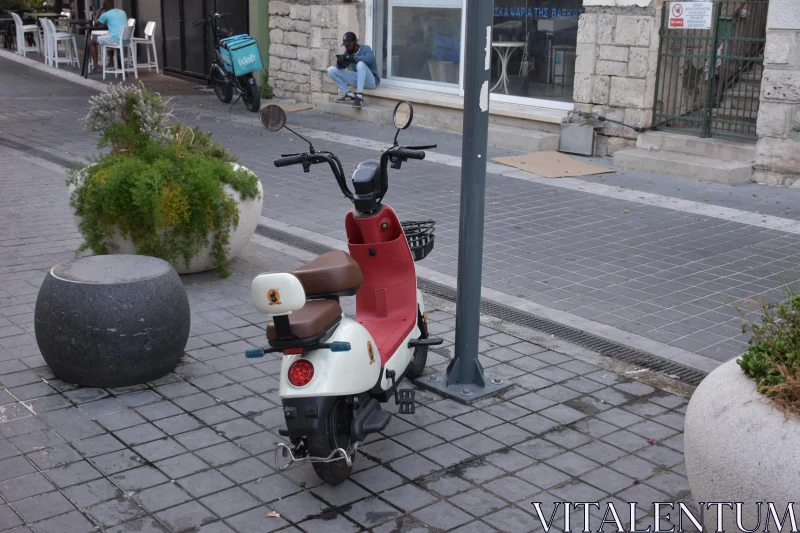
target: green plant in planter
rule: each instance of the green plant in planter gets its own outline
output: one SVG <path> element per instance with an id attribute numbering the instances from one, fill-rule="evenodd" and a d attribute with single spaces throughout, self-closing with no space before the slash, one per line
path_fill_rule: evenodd
<path id="1" fill-rule="evenodd" d="M 788 300 L 777 305 L 768 304 L 763 300 L 757 302 L 761 315 L 761 324 L 751 321 L 743 326 L 743 331 L 752 333 L 752 340 L 745 354 L 737 362 L 747 376 L 755 380 L 758 391 L 772 399 L 784 409 L 787 416 L 791 413 L 800 416 L 800 296 L 794 290 L 786 289 Z"/>
<path id="2" fill-rule="evenodd" d="M 79 228 L 85 240 L 78 253 L 90 248 L 96 254 L 110 254 L 108 241 L 116 231 L 133 242 L 137 254 L 159 257 L 175 264 L 182 259 L 187 266 L 212 240 L 211 248 L 216 270 L 222 276 L 228 276 L 226 247 L 229 243 L 231 229 L 239 225 L 238 203 L 225 192 L 226 185 L 238 192 L 243 201 L 259 197 L 257 177 L 245 169 L 234 170 L 235 157 L 198 128 L 190 128 L 177 122 L 169 123 L 164 103 L 159 96 L 142 88 L 123 87 L 119 85 L 91 99 L 90 112 L 82 121 L 85 130 L 101 133 L 97 148 L 112 147 L 110 152 L 93 158 L 90 166 L 71 170 L 66 183 L 75 186 L 70 203 L 81 220 Z"/>

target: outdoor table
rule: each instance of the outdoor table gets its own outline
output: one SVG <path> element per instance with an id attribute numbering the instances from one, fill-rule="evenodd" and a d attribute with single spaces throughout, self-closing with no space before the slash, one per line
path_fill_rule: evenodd
<path id="1" fill-rule="evenodd" d="M 492 87 L 491 91 L 493 91 L 502 84 L 505 93 L 508 94 L 508 79 L 507 68 L 509 59 L 512 53 L 517 49 L 522 49 L 526 46 L 526 42 L 502 41 L 492 42 L 492 47 L 497 52 L 501 62 L 501 76 L 497 83 Z"/>
<path id="2" fill-rule="evenodd" d="M 82 29 L 85 29 L 86 26 L 91 25 L 92 21 L 83 19 L 74 19 L 66 21 L 66 23 L 69 28 L 70 34 L 74 31 L 77 32 Z"/>
<path id="3" fill-rule="evenodd" d="M 88 63 L 90 55 L 90 44 L 93 34 L 98 35 L 108 34 L 107 25 L 96 26 L 89 22 L 85 24 L 86 33 L 84 47 L 84 57 L 83 57 L 81 74 L 84 78 L 88 78 L 89 73 L 88 68 Z M 80 26 L 77 23 L 76 26 Z"/>

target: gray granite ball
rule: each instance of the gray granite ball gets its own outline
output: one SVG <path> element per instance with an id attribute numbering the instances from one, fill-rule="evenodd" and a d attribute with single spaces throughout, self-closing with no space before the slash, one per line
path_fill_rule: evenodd
<path id="1" fill-rule="evenodd" d="M 42 356 L 57 377 L 70 384 L 105 388 L 135 385 L 163 377 L 175 368 L 183 355 L 189 334 L 190 314 L 188 298 L 179 276 L 168 262 L 153 257 L 134 255 L 105 255 L 81 258 L 61 263 L 53 267 L 40 288 L 35 310 L 35 334 Z"/>

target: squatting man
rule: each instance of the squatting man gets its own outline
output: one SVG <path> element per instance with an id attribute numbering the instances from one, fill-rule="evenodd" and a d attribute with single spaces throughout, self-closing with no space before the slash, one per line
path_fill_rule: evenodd
<path id="1" fill-rule="evenodd" d="M 333 82 L 337 85 L 344 95 L 336 101 L 339 103 L 348 104 L 355 108 L 361 108 L 363 104 L 363 92 L 365 88 L 371 90 L 376 88 L 380 82 L 376 60 L 372 49 L 367 45 L 360 45 L 356 35 L 352 32 L 348 32 L 344 35 L 342 44 L 345 48 L 345 53 L 337 56 L 337 64 L 328 68 L 328 73 Z"/>

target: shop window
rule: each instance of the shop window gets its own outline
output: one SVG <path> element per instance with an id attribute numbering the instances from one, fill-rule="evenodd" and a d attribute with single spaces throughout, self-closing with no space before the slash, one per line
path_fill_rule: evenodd
<path id="1" fill-rule="evenodd" d="M 579 14 L 583 12 L 581 0 L 497 0 L 494 7 L 492 75 L 492 93 L 568 102 L 573 102 L 573 91 L 578 23 Z"/>
<path id="2" fill-rule="evenodd" d="M 458 90 L 460 77 L 460 62 L 462 42 L 462 0 L 380 0 L 376 2 L 375 31 L 374 39 L 376 56 L 380 59 L 384 78 L 453 88 Z"/>

